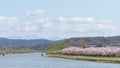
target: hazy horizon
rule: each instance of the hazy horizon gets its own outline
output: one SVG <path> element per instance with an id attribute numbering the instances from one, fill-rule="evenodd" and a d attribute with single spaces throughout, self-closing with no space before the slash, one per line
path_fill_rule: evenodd
<path id="1" fill-rule="evenodd" d="M 20 40 L 18 39 L 23 40 L 33 40 L 42 39 L 47 40 L 56 41 L 66 39 L 75 38 L 79 38 L 92 37 L 111 37 L 120 36 L 120 35 L 116 35 L 114 36 L 82 36 L 84 37 L 80 36 L 74 37 L 60 38 L 53 38 L 49 39 L 45 38 L 34 38 L 30 39 L 24 38 L 13 38 L 1 37 L 0 38 L 5 39 L 13 39 Z"/>

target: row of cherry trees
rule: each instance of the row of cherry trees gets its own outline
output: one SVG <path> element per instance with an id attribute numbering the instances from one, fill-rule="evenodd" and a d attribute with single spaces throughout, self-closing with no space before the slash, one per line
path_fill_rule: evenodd
<path id="1" fill-rule="evenodd" d="M 60 53 L 70 55 L 81 55 L 94 56 L 113 56 L 120 57 L 120 47 L 115 47 L 111 46 L 105 47 L 91 47 L 87 48 L 75 47 L 72 46 L 61 50 Z"/>

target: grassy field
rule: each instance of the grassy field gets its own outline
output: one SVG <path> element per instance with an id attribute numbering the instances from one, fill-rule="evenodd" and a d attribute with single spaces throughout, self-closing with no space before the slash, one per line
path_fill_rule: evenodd
<path id="1" fill-rule="evenodd" d="M 104 57 L 90 56 L 78 56 L 70 55 L 56 54 L 48 54 L 49 57 L 64 58 L 67 59 L 79 60 L 83 60 L 90 61 L 99 62 L 112 63 L 116 63 L 120 64 L 120 57 Z"/>
<path id="2" fill-rule="evenodd" d="M 68 47 L 69 45 L 66 43 L 60 42 L 56 44 L 47 48 L 46 52 L 53 53 L 51 52 L 55 52 Z"/>
<path id="3" fill-rule="evenodd" d="M 11 54 L 18 53 L 29 53 L 38 52 L 36 50 L 28 48 L 18 48 L 14 49 L 6 49 L 5 52 L 7 54 L 13 53 Z M 3 52 L 1 48 L 0 49 L 0 54 L 4 53 Z"/>

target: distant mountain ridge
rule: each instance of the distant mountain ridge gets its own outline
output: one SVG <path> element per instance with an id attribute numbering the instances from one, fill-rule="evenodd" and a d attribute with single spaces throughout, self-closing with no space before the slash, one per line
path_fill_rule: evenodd
<path id="1" fill-rule="evenodd" d="M 43 39 L 36 39 L 32 40 L 20 39 L 12 39 L 4 38 L 0 38 L 0 46 L 14 47 L 31 47 L 35 46 L 39 44 L 41 47 L 41 45 L 45 45 L 45 47 L 53 44 L 54 42 L 54 41 Z"/>
<path id="2" fill-rule="evenodd" d="M 103 45 L 115 45 L 120 46 L 120 36 L 114 36 L 112 37 L 77 37 L 65 39 L 56 41 L 53 41 L 45 39 L 35 39 L 31 40 L 21 39 L 12 39 L 4 38 L 0 38 L 0 46 L 15 47 L 33 47 L 34 48 L 45 47 L 45 48 L 53 45 L 57 42 L 63 42 L 72 43 L 76 41 L 79 41 L 81 39 L 85 40 L 87 44 L 92 46 L 93 45 L 98 45 L 102 44 Z"/>
<path id="3" fill-rule="evenodd" d="M 81 39 L 85 40 L 88 45 L 113 45 L 120 46 L 120 36 L 106 37 L 98 36 L 100 37 L 78 37 L 72 38 L 61 40 L 62 41 L 66 42 L 71 43 L 75 41 L 77 41 Z"/>

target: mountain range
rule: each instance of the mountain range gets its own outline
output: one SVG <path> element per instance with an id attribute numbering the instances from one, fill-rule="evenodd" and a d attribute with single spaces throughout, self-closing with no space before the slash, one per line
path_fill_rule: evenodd
<path id="1" fill-rule="evenodd" d="M 46 47 L 54 45 L 56 42 L 61 42 L 72 43 L 80 40 L 81 39 L 85 40 L 88 45 L 92 46 L 97 45 L 95 46 L 100 45 L 113 45 L 120 46 L 120 36 L 105 37 L 99 36 L 101 37 L 77 37 L 71 38 L 60 40 L 55 41 L 44 39 L 35 39 L 31 40 L 21 39 L 12 39 L 4 38 L 0 38 L 0 46 L 15 47 L 28 47 L 37 48 L 42 47 L 46 48 Z"/>
<path id="2" fill-rule="evenodd" d="M 43 47 L 47 47 L 51 45 L 53 45 L 54 41 L 43 39 L 36 39 L 32 40 L 20 39 L 12 39 L 4 38 L 0 38 L 0 46 L 12 47 L 16 48 L 21 47 L 37 47 L 38 45 Z"/>

